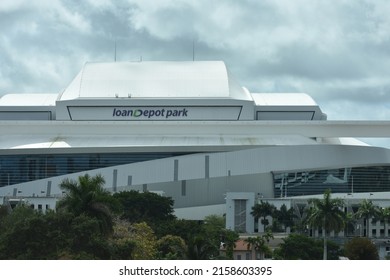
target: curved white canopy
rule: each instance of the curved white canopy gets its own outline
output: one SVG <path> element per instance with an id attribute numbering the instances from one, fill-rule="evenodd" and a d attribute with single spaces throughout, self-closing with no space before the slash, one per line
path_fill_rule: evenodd
<path id="1" fill-rule="evenodd" d="M 91 99 L 125 97 L 140 98 L 160 98 L 164 99 L 169 98 L 231 98 L 245 100 L 252 100 L 250 94 L 237 84 L 228 72 L 225 64 L 221 61 L 191 61 L 177 62 L 161 61 L 159 62 L 122 62 L 100 63 L 86 63 L 81 71 L 69 86 L 63 93 L 60 100 L 68 100 L 80 98 L 87 98 Z"/>

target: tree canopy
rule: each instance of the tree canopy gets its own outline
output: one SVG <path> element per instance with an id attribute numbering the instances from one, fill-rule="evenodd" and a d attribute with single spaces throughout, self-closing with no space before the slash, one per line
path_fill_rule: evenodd
<path id="1" fill-rule="evenodd" d="M 360 219 L 360 218 L 364 218 L 365 220 L 366 227 L 365 228 L 365 236 L 368 237 L 369 235 L 370 230 L 369 225 L 369 219 L 371 218 L 375 218 L 379 217 L 380 213 L 380 209 L 370 200 L 365 199 L 362 202 L 359 206 L 358 210 L 356 213 L 356 217 Z"/>
<path id="2" fill-rule="evenodd" d="M 228 248 L 233 248 L 234 244 L 238 237 L 237 233 L 225 229 L 225 221 L 223 216 L 214 216 L 206 217 L 205 221 L 190 221 L 177 219 L 173 214 L 173 199 L 153 193 L 132 191 L 117 193 L 113 195 L 104 189 L 104 179 L 100 175 L 94 176 L 84 175 L 75 180 L 63 180 L 60 186 L 64 191 L 64 196 L 59 202 L 56 211 L 48 211 L 44 212 L 32 209 L 29 205 L 21 205 L 12 210 L 6 207 L 0 207 L 0 259 L 188 259 L 214 259 L 218 257 L 220 244 L 222 240 L 227 244 Z"/>
<path id="3" fill-rule="evenodd" d="M 274 252 L 274 256 L 276 259 L 291 260 L 319 260 L 323 258 L 323 248 L 322 242 L 316 239 L 308 237 L 309 236 L 294 233 L 283 239 L 283 243 L 280 244 L 278 248 Z M 342 253 L 340 247 L 335 243 L 328 241 L 328 251 L 329 249 L 328 259 L 337 260 Z"/>
<path id="4" fill-rule="evenodd" d="M 370 239 L 366 238 L 359 237 L 355 237 L 345 244 L 344 251 L 345 249 L 345 256 L 347 257 L 351 260 L 375 260 L 379 259 L 378 252 L 378 251 L 375 245 Z"/>
<path id="5" fill-rule="evenodd" d="M 155 193 L 149 192 L 140 192 L 132 190 L 130 191 L 125 191 L 113 194 L 113 197 L 119 202 L 121 209 L 121 218 L 127 220 L 127 221 L 136 223 L 145 221 L 150 222 L 165 221 L 174 219 L 175 217 L 173 213 L 173 202 L 172 198 L 159 195 Z"/>
<path id="6" fill-rule="evenodd" d="M 98 219 L 82 215 L 75 217 L 69 212 L 58 213 L 51 211 L 44 214 L 25 205 L 22 205 L 15 208 L 3 221 L 3 229 L 0 233 L 0 259 L 27 259 L 32 260 L 39 259 L 43 260 L 48 259 L 103 259 L 110 258 L 110 250 L 104 236 L 100 233 Z"/>
<path id="7" fill-rule="evenodd" d="M 265 255 L 273 253 L 268 245 L 269 240 L 274 238 L 274 237 L 272 233 L 273 232 L 267 231 L 264 235 L 246 238 L 245 240 L 248 244 L 247 249 L 250 250 L 251 246 L 254 248 L 256 255 L 256 259 L 264 259 Z"/>
<path id="8" fill-rule="evenodd" d="M 79 177 L 77 181 L 66 179 L 60 183 L 60 187 L 65 193 L 65 197 L 60 200 L 57 205 L 57 211 L 66 211 L 72 213 L 76 216 L 84 215 L 96 218 L 99 223 L 99 227 L 102 233 L 108 234 L 112 231 L 113 223 L 113 217 L 112 212 L 118 208 L 118 204 L 117 202 L 108 191 L 103 188 L 105 181 L 101 175 L 91 176 L 87 174 Z"/>
<path id="9" fill-rule="evenodd" d="M 332 199 L 330 190 L 329 189 L 325 191 L 323 199 L 311 199 L 309 202 L 310 207 L 308 212 L 306 221 L 309 226 L 316 228 L 322 228 L 324 232 L 323 235 L 324 239 L 323 244 L 323 258 L 327 260 L 327 244 L 326 240 L 328 232 L 332 231 L 339 232 L 344 228 L 345 218 L 344 212 L 342 208 L 344 204 L 342 199 Z"/>
<path id="10" fill-rule="evenodd" d="M 269 223 L 268 219 L 265 217 L 270 216 L 272 216 L 274 213 L 276 209 L 275 206 L 274 206 L 267 201 L 260 201 L 260 203 L 256 204 L 252 207 L 251 215 L 257 220 L 261 218 L 261 224 L 265 225 L 264 226 L 264 231 L 269 224 Z"/>

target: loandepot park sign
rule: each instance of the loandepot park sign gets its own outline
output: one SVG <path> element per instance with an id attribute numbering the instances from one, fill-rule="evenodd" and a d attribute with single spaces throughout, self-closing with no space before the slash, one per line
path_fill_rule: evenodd
<path id="1" fill-rule="evenodd" d="M 140 107 L 132 106 L 68 106 L 68 110 L 71 120 L 109 120 L 132 121 L 152 121 L 183 120 L 237 120 L 239 119 L 242 108 L 241 106 L 138 106 Z"/>
<path id="2" fill-rule="evenodd" d="M 173 117 L 173 118 L 177 117 L 178 118 L 187 118 L 188 116 L 188 109 L 184 108 L 182 109 L 167 109 L 163 108 L 159 109 L 122 109 L 114 108 L 113 111 L 113 117 L 118 117 L 141 118 L 145 118 L 149 119 L 154 118 L 163 118 L 168 119 Z"/>

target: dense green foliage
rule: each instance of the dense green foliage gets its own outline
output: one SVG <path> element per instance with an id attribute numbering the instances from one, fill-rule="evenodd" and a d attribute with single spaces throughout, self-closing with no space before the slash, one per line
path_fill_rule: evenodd
<path id="1" fill-rule="evenodd" d="M 148 192 L 129 191 L 112 194 L 103 189 L 104 179 L 99 175 L 92 177 L 84 175 L 76 181 L 64 180 L 60 186 L 65 192 L 64 198 L 59 201 L 56 211 L 41 212 L 23 204 L 13 209 L 0 205 L 0 259 L 27 259 L 31 260 L 60 259 L 104 259 L 109 260 L 130 259 L 232 259 L 236 242 L 239 238 L 238 233 L 225 229 L 225 220 L 224 216 L 210 215 L 202 221 L 178 220 L 174 215 L 172 199 Z M 297 259 L 312 260 L 321 259 L 322 252 L 328 252 L 327 259 L 336 259 L 343 254 L 338 245 L 324 239 L 324 248 L 322 248 L 321 241 L 304 235 L 290 234 L 276 250 L 272 253 L 269 247 L 269 240 L 273 238 L 273 234 L 267 230 L 266 234 L 246 238 L 249 247 L 254 248 L 258 258 L 271 257 L 278 259 Z M 369 202 L 363 202 L 357 215 L 348 217 L 342 213 L 342 201 L 330 199 L 330 192 L 325 192 L 323 200 L 311 200 L 306 216 L 306 224 L 314 228 L 324 228 L 327 233 L 332 230 L 337 231 L 343 229 L 347 217 L 351 220 L 361 217 L 374 217 L 389 222 L 390 208 L 380 209 L 374 206 L 375 212 L 371 211 L 373 207 Z M 289 209 L 284 205 L 278 210 L 267 202 L 262 202 L 253 207 L 251 214 L 269 230 L 286 231 L 286 227 L 295 228 L 297 219 L 293 209 Z M 374 245 L 367 239 L 351 239 L 345 246 L 345 255 L 352 259 L 378 259 L 378 253 Z M 268 217 L 272 217 L 272 226 L 268 221 Z"/>
<path id="2" fill-rule="evenodd" d="M 249 237 L 244 240 L 248 243 L 247 249 L 249 250 L 252 246 L 254 248 L 256 255 L 256 259 L 264 259 L 266 254 L 267 255 L 272 255 L 272 251 L 268 245 L 269 240 L 274 238 L 273 233 L 269 231 L 264 234 L 265 235 L 261 235 L 254 237 Z"/>
<path id="3" fill-rule="evenodd" d="M 65 179 L 60 185 L 60 188 L 66 192 L 66 196 L 57 203 L 57 212 L 67 212 L 71 213 L 75 216 L 85 215 L 92 218 L 96 218 L 99 224 L 99 229 L 101 233 L 106 234 L 110 233 L 112 231 L 113 223 L 113 218 L 112 214 L 119 206 L 118 202 L 114 199 L 108 191 L 103 188 L 105 181 L 103 177 L 99 175 L 91 177 L 87 174 L 79 177 L 78 181 Z"/>
<path id="4" fill-rule="evenodd" d="M 113 197 L 120 203 L 121 209 L 121 218 L 126 220 L 132 223 L 136 223 L 144 221 L 149 222 L 155 223 L 161 221 L 165 221 L 174 219 L 173 210 L 173 200 L 168 197 L 164 197 L 154 193 L 148 192 L 142 193 L 133 190 L 113 194 Z"/>
<path id="5" fill-rule="evenodd" d="M 196 221 L 178 220 L 173 213 L 173 199 L 148 192 L 141 193 L 134 191 L 122 192 L 112 195 L 104 189 L 104 179 L 99 175 L 92 177 L 88 175 L 84 175 L 75 180 L 64 180 L 60 185 L 66 194 L 58 203 L 56 211 L 49 211 L 45 213 L 33 209 L 27 205 L 21 205 L 12 210 L 4 206 L 0 206 L 0 259 L 141 259 L 211 259 L 218 258 L 220 244 L 223 239 L 231 253 L 239 234 L 225 229 L 224 217 L 216 216 L 207 217 L 204 222 Z"/>
<path id="6" fill-rule="evenodd" d="M 294 221 L 297 217 L 293 208 L 291 208 L 287 209 L 287 207 L 284 203 L 280 208 L 280 209 L 274 211 L 275 220 L 273 222 L 273 230 L 279 231 L 285 231 L 289 226 L 290 230 L 294 225 Z"/>
<path id="7" fill-rule="evenodd" d="M 291 260 L 319 260 L 323 258 L 323 246 L 322 241 L 308 237 L 308 236 L 297 234 L 291 234 L 286 238 L 284 239 L 282 244 L 274 252 L 274 258 L 278 259 Z M 333 260 L 337 260 L 342 253 L 340 247 L 336 244 L 327 240 L 328 254 L 328 259 Z"/>
<path id="8" fill-rule="evenodd" d="M 261 201 L 260 203 L 256 204 L 252 207 L 252 210 L 251 215 L 257 220 L 261 218 L 261 224 L 263 224 L 265 228 L 269 225 L 269 220 L 265 217 L 270 216 L 272 216 L 276 209 L 273 205 L 266 201 Z"/>
<path id="9" fill-rule="evenodd" d="M 260 203 L 256 204 L 252 207 L 251 215 L 255 218 L 255 221 L 258 221 L 260 218 L 260 222 L 264 227 L 264 231 L 271 230 L 274 232 L 286 232 L 288 228 L 292 229 L 294 226 L 294 221 L 297 217 L 293 208 L 289 208 L 284 204 L 278 209 L 273 205 L 266 201 L 260 201 Z M 272 226 L 270 223 L 268 217 L 272 217 Z"/>
<path id="10" fill-rule="evenodd" d="M 349 258 L 351 260 L 375 260 L 379 259 L 378 252 L 378 251 L 375 245 L 370 239 L 366 238 L 359 237 L 355 237 L 345 244 L 345 256 Z"/>
<path id="11" fill-rule="evenodd" d="M 369 219 L 371 218 L 375 218 L 379 217 L 380 213 L 381 213 L 378 207 L 374 205 L 372 201 L 370 200 L 365 199 L 360 205 L 358 211 L 356 212 L 356 216 L 358 219 L 363 218 L 365 219 L 366 226 L 365 227 L 364 235 L 367 236 L 370 231 L 369 224 Z"/>
<path id="12" fill-rule="evenodd" d="M 99 221 L 95 218 L 88 217 L 84 214 L 76 217 L 69 213 L 56 213 L 51 211 L 45 214 L 34 210 L 29 207 L 23 205 L 16 208 L 7 216 L 2 221 L 2 230 L 0 236 L 0 259 L 54 259 L 69 258 L 76 259 L 80 258 L 97 259 L 104 259 L 110 256 L 108 245 L 106 240 L 99 230 Z"/>

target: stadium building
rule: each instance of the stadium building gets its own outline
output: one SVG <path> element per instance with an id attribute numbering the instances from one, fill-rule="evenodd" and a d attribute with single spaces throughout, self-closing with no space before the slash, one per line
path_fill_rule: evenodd
<path id="1" fill-rule="evenodd" d="M 6 94 L 0 100 L 0 203 L 16 203 L 22 200 L 31 203 L 38 209 L 53 208 L 57 199 L 63 195 L 59 185 L 64 178 L 74 179 L 83 174 L 102 174 L 106 181 L 106 188 L 113 192 L 128 190 L 150 191 L 174 198 L 177 217 L 201 220 L 205 215 L 226 213 L 226 193 L 250 192 L 265 198 L 274 198 L 321 194 L 329 187 L 335 193 L 390 192 L 390 150 L 366 145 L 354 137 L 390 137 L 390 123 L 386 121 L 328 121 L 326 115 L 309 95 L 292 93 L 280 94 L 253 93 L 236 82 L 223 62 L 192 62 L 132 62 L 86 63 L 80 72 L 63 92 L 51 94 Z"/>

